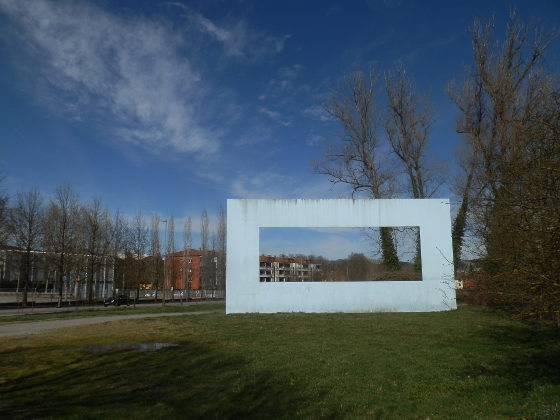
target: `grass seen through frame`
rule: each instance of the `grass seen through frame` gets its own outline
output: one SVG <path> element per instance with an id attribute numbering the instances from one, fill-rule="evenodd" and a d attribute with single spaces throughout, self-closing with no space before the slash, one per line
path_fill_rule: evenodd
<path id="1" fill-rule="evenodd" d="M 221 313 L 192 316 L 120 321 L 52 332 L 36 336 L 14 337 L 0 342 L 0 415 L 4 418 L 209 418 L 318 418 L 558 418 L 560 414 L 560 333 L 558 329 L 511 320 L 501 313 L 476 307 L 460 307 L 458 311 L 430 313 L 225 315 Z"/>

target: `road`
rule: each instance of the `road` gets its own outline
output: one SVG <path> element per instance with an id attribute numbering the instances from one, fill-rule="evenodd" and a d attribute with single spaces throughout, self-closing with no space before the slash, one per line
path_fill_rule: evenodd
<path id="1" fill-rule="evenodd" d="M 7 309 L 0 309 L 0 317 L 26 314 L 41 313 L 64 312 L 99 310 L 108 310 L 114 308 L 114 306 L 105 307 L 101 305 L 78 305 L 72 306 L 64 304 L 59 308 L 52 306 L 43 307 L 43 306 L 11 308 Z M 201 305 L 216 303 L 221 303 L 218 301 L 186 302 L 181 303 L 177 301 L 173 302 L 166 302 L 166 307 L 182 306 Z M 134 306 L 137 308 L 154 307 L 161 306 L 161 303 L 138 303 Z M 129 308 L 133 307 L 132 303 Z"/>
<path id="2" fill-rule="evenodd" d="M 224 311 L 198 311 L 196 312 L 182 312 L 172 313 L 150 314 L 142 314 L 120 315 L 99 317 L 81 318 L 59 320 L 17 323 L 13 323 L 0 325 L 0 337 L 18 336 L 22 335 L 37 334 L 56 329 L 81 326 L 107 322 L 132 319 L 149 318 L 173 316 L 188 316 L 222 312 Z"/>

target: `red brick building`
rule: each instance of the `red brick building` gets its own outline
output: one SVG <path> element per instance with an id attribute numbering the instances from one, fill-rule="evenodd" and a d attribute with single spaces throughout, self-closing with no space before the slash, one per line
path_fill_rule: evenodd
<path id="1" fill-rule="evenodd" d="M 180 251 L 167 256 L 165 262 L 165 290 L 186 290 L 185 282 L 187 282 L 189 290 L 201 290 L 201 267 L 205 260 L 203 256 L 207 256 L 207 260 L 211 265 L 209 272 L 213 275 L 217 274 L 219 256 L 217 252 L 211 251 L 204 251 L 195 249 L 194 250 Z M 217 286 L 219 282 L 217 280 L 213 283 Z"/>
<path id="2" fill-rule="evenodd" d="M 202 290 L 201 272 L 204 262 L 209 265 L 207 273 L 207 284 L 205 289 L 225 289 L 225 264 L 221 265 L 224 272 L 220 274 L 220 264 L 224 262 L 220 259 L 225 257 L 216 252 L 196 250 L 181 251 L 168 255 L 165 261 L 165 290 L 185 290 L 187 284 L 189 290 Z M 264 282 L 310 281 L 315 280 L 321 269 L 319 265 L 305 259 L 285 257 L 259 256 L 259 281 Z"/>

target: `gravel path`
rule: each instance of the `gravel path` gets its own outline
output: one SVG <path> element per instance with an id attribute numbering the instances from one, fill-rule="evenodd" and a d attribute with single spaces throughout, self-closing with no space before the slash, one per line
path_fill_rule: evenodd
<path id="1" fill-rule="evenodd" d="M 16 336 L 20 335 L 37 334 L 50 330 L 64 328 L 87 325 L 115 321 L 133 319 L 178 316 L 197 315 L 221 312 L 223 311 L 200 311 L 198 312 L 184 312 L 172 313 L 150 314 L 144 314 L 122 315 L 94 317 L 80 318 L 61 320 L 43 321 L 19 323 L 12 323 L 4 325 L 0 325 L 0 337 Z"/>

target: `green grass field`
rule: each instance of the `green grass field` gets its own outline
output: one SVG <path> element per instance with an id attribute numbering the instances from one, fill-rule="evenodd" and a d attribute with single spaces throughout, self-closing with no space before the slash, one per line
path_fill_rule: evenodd
<path id="1" fill-rule="evenodd" d="M 29 336 L 3 339 L 0 345 L 0 418 L 376 418 L 446 419 L 451 418 L 522 418 L 549 419 L 560 418 L 560 332 L 552 327 L 512 321 L 506 315 L 478 307 L 461 307 L 458 311 L 439 313 L 226 315 L 219 313 L 191 316 L 120 321 Z M 141 343 L 167 343 L 171 346 L 148 346 Z"/>

